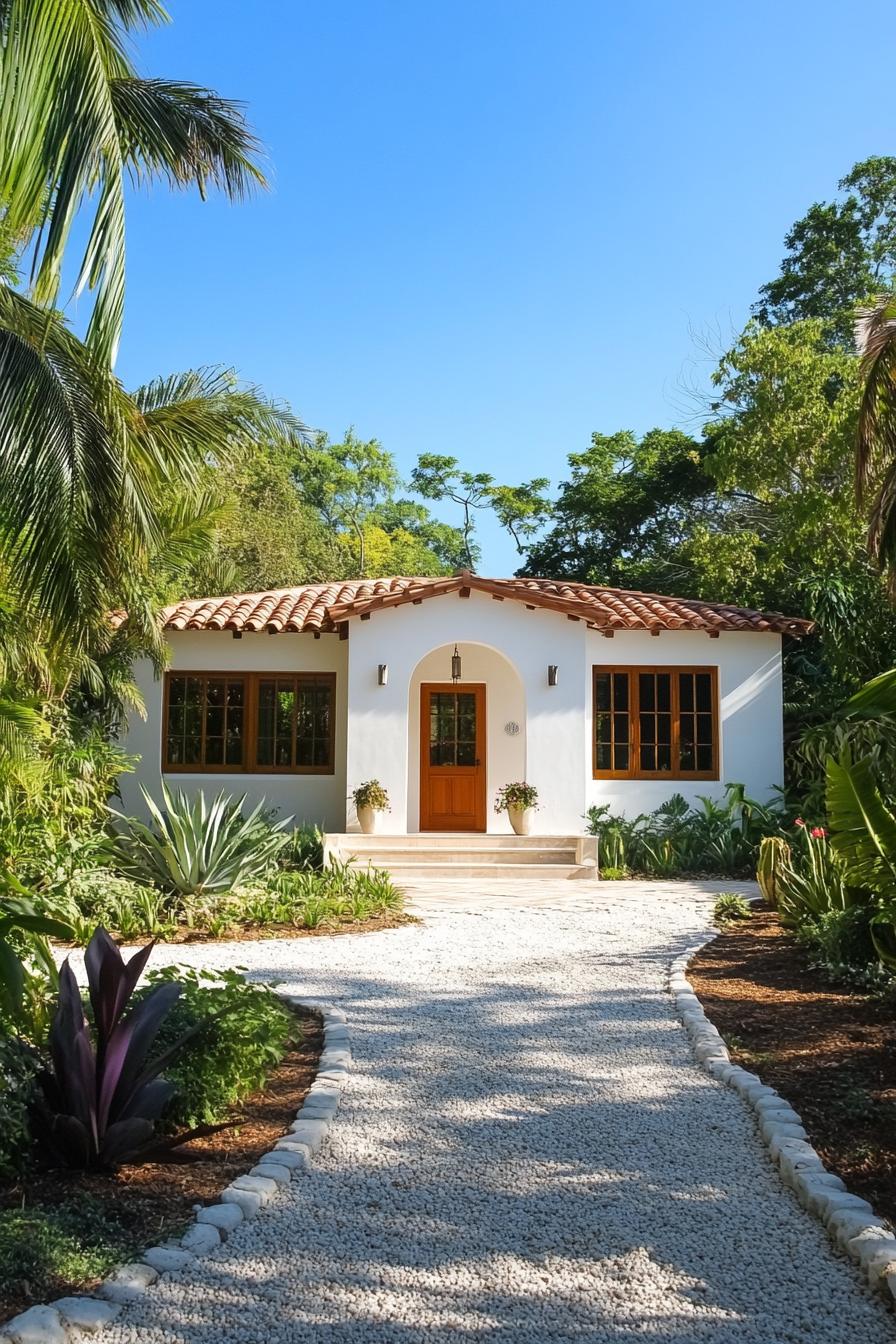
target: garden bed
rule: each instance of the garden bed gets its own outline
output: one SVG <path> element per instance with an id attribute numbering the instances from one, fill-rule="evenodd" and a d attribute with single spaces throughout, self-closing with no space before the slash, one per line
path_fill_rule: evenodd
<path id="1" fill-rule="evenodd" d="M 262 925 L 234 924 L 213 933 L 207 929 L 183 926 L 172 932 L 155 933 L 157 943 L 171 945 L 218 942 L 248 942 L 278 939 L 291 939 L 377 932 L 420 922 L 418 918 L 400 911 L 387 911 L 358 920 L 347 918 L 322 923 L 313 927 L 300 926 L 290 923 L 274 923 Z M 113 937 L 124 946 L 130 945 L 131 940 L 123 938 L 116 930 L 112 930 Z M 72 943 L 57 943 L 62 950 L 77 950 L 80 945 Z"/>
<path id="2" fill-rule="evenodd" d="M 896 1041 L 893 1034 L 893 1001 L 874 997 L 831 982 L 824 972 L 809 965 L 806 950 L 782 927 L 775 913 L 760 905 L 748 922 L 730 925 L 691 961 L 687 974 L 711 1022 L 721 1031 L 734 1062 L 757 1073 L 765 1084 L 773 1087 L 799 1112 L 810 1140 L 828 1168 L 843 1179 L 850 1191 L 869 1200 L 879 1214 L 896 1224 Z"/>
<path id="3" fill-rule="evenodd" d="M 112 1174 L 74 1172 L 64 1169 L 33 1170 L 20 1180 L 0 1187 L 0 1209 L 21 1211 L 22 1221 L 14 1228 L 8 1226 L 0 1239 L 0 1322 L 32 1305 L 75 1292 L 89 1291 L 118 1264 L 135 1259 L 144 1248 L 181 1234 L 192 1219 L 194 1204 L 214 1202 L 232 1179 L 247 1172 L 290 1126 L 316 1074 L 323 1041 L 320 1015 L 309 1009 L 295 1009 L 304 1030 L 300 1042 L 286 1054 L 261 1091 L 231 1109 L 226 1128 L 208 1137 L 195 1139 L 176 1150 L 169 1161 L 127 1165 Z M 52 1224 L 40 1217 L 40 1210 L 52 1211 Z"/>

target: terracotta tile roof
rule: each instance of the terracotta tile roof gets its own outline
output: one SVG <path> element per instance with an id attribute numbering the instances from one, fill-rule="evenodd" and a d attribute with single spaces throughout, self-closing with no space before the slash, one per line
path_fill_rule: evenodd
<path id="1" fill-rule="evenodd" d="M 608 634 L 616 630 L 693 630 L 716 634 L 725 631 L 756 631 L 802 636 L 813 631 L 813 622 L 776 613 L 763 613 L 729 605 L 598 586 L 531 578 L 487 579 L 465 571 L 447 578 L 400 577 L 305 585 L 273 591 L 185 600 L 164 610 L 165 630 L 222 630 L 238 632 L 332 632 L 353 617 L 367 617 L 377 611 L 450 593 L 484 592 L 499 600 L 508 599 L 580 619 Z"/>

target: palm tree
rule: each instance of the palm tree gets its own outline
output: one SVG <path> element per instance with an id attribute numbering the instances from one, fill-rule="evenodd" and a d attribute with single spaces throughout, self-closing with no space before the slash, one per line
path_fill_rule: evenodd
<path id="1" fill-rule="evenodd" d="M 885 294 L 878 297 L 872 306 L 858 310 L 856 324 L 856 344 L 860 355 L 863 384 L 857 428 L 856 470 L 857 493 L 860 502 L 871 496 L 868 543 L 870 552 L 880 568 L 891 573 L 891 587 L 896 588 L 896 294 Z"/>
<path id="2" fill-rule="evenodd" d="M 234 200 L 265 181 L 256 161 L 258 148 L 238 106 L 194 85 L 139 78 L 125 52 L 127 36 L 142 27 L 168 20 L 158 0 L 0 0 L 0 572 L 15 575 L 14 599 L 40 627 L 44 642 L 68 641 L 81 651 L 104 620 L 110 598 L 163 543 L 165 513 L 173 496 L 192 490 L 202 452 L 244 435 L 302 434 L 303 426 L 222 371 L 201 371 L 153 385 L 130 399 L 110 371 L 122 321 L 124 282 L 124 182 L 164 179 L 173 186 L 219 187 Z M 95 197 L 93 220 L 78 282 L 97 291 L 86 343 L 80 341 L 52 306 L 59 292 L 62 258 L 74 218 Z M 31 247 L 30 294 L 14 289 L 15 268 L 2 264 L 11 254 L 21 257 Z"/>
<path id="3" fill-rule="evenodd" d="M 259 147 L 238 105 L 194 84 L 139 77 L 126 51 L 129 34 L 169 20 L 158 0 L 0 0 L 0 216 L 4 235 L 22 250 L 32 243 L 31 282 L 33 299 L 44 306 L 57 303 L 63 255 L 76 214 L 94 197 L 93 220 L 76 283 L 77 293 L 88 287 L 97 292 L 87 336 L 89 347 L 112 363 L 121 331 L 124 301 L 124 193 L 126 180 L 141 183 L 162 179 L 173 187 L 196 186 L 203 196 L 211 185 L 237 200 L 265 181 L 257 161 Z"/>
<path id="4" fill-rule="evenodd" d="M 209 453 L 223 464 L 242 446 L 286 438 L 303 445 L 309 431 L 288 409 L 267 401 L 256 388 L 242 386 L 232 371 L 212 367 L 158 380 L 129 396 L 107 366 L 95 359 L 56 313 L 40 309 L 10 289 L 0 286 L 0 573 L 13 576 L 17 603 L 43 628 L 42 643 L 84 650 L 98 638 L 110 607 L 126 597 L 131 601 L 152 570 L 152 558 L 186 537 L 211 507 L 204 481 Z"/>

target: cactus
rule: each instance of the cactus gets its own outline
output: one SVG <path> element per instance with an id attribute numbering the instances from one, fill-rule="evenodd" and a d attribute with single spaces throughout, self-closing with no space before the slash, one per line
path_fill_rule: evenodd
<path id="1" fill-rule="evenodd" d="M 791 854 L 790 846 L 783 838 L 768 836 L 761 840 L 757 864 L 757 879 L 763 898 L 772 909 L 778 909 L 778 885 L 784 869 L 789 869 Z"/>

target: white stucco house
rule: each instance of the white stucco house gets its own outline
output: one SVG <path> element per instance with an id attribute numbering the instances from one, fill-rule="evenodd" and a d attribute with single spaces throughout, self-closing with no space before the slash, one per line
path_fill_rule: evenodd
<path id="1" fill-rule="evenodd" d="M 674 793 L 722 795 L 726 781 L 742 782 L 750 794 L 764 800 L 783 779 L 781 638 L 808 634 L 811 622 L 724 605 L 540 579 L 486 579 L 465 570 L 451 577 L 361 580 L 183 601 L 163 615 L 171 665 L 159 680 L 147 662 L 137 669 L 147 713 L 131 721 L 123 746 L 140 759 L 135 772 L 121 779 L 125 811 L 141 812 L 140 786 L 158 797 L 160 780 L 188 790 L 224 788 L 336 833 L 357 831 L 349 792 L 369 778 L 381 781 L 392 799 L 384 830 L 392 835 L 506 833 L 508 820 L 493 811 L 494 794 L 504 783 L 526 779 L 540 791 L 536 830 L 542 835 L 581 835 L 587 807 L 601 802 L 629 815 L 651 809 Z"/>

